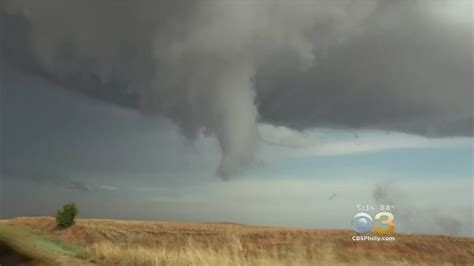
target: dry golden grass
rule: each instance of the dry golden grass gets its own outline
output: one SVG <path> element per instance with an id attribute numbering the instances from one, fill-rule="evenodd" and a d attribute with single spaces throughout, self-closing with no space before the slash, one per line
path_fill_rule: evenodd
<path id="1" fill-rule="evenodd" d="M 192 223 L 98 220 L 78 220 L 76 225 L 66 230 L 56 230 L 53 218 L 44 217 L 40 218 L 20 218 L 14 219 L 8 222 L 27 226 L 64 241 L 83 247 L 88 252 L 83 262 L 104 265 L 267 265 L 359 265 L 474 265 L 474 240 L 470 238 L 459 238 L 443 236 L 400 234 L 395 234 L 396 242 L 353 242 L 351 238 L 354 232 L 342 230 L 316 230 L 251 226 L 223 223 Z"/>

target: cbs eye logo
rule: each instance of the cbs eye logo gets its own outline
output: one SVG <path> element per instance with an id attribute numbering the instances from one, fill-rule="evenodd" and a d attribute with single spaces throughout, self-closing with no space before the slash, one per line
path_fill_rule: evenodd
<path id="1" fill-rule="evenodd" d="M 375 215 L 374 220 L 380 220 L 382 225 L 388 226 L 384 229 L 380 226 L 373 226 L 373 221 L 374 221 L 370 215 L 364 212 L 358 212 L 352 219 L 352 228 L 358 233 L 367 233 L 373 230 L 374 231 L 379 234 L 388 235 L 395 231 L 394 218 L 393 214 L 389 212 L 380 212 Z"/>

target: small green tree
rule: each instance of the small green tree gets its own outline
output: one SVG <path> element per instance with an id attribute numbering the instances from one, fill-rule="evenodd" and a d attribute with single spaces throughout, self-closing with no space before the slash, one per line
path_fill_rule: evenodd
<path id="1" fill-rule="evenodd" d="M 58 228 L 63 229 L 67 228 L 73 225 L 74 224 L 74 220 L 76 216 L 78 213 L 77 207 L 76 207 L 75 203 L 69 203 L 65 205 L 64 205 L 62 209 L 58 210 L 56 216 L 56 223 Z"/>

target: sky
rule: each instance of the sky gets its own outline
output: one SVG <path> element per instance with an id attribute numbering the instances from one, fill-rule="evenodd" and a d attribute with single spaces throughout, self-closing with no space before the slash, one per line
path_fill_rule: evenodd
<path id="1" fill-rule="evenodd" d="M 48 0 L 39 4 L 29 1 L 0 1 L 0 35 L 3 40 L 0 77 L 2 130 L 1 141 L 0 218 L 52 214 L 67 201 L 78 203 L 81 217 L 194 221 L 223 221 L 280 226 L 349 229 L 358 204 L 393 204 L 397 231 L 406 232 L 473 235 L 473 209 L 472 1 L 399 1 L 345 1 L 289 2 L 281 1 L 204 2 L 194 5 L 156 1 L 139 1 L 122 6 Z M 59 18 L 50 14 L 53 5 L 64 23 L 55 23 Z M 95 18 L 87 20 L 73 12 Z"/>

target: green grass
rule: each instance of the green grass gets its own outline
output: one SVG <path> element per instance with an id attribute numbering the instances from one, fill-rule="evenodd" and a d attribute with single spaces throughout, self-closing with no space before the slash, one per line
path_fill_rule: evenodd
<path id="1" fill-rule="evenodd" d="M 82 257 L 84 253 L 80 248 L 70 244 L 65 243 L 61 241 L 57 240 L 45 239 L 39 238 L 34 240 L 34 245 L 41 249 L 52 253 L 59 254 L 67 255 L 75 257 Z"/>
<path id="2" fill-rule="evenodd" d="M 86 261 L 84 261 L 86 253 L 82 248 L 75 245 L 58 240 L 40 233 L 31 228 L 22 225 L 10 224 L 0 220 L 0 241 L 11 247 L 19 253 L 27 257 L 32 259 L 34 264 L 39 265 L 54 265 L 58 264 L 65 265 L 84 265 Z"/>

